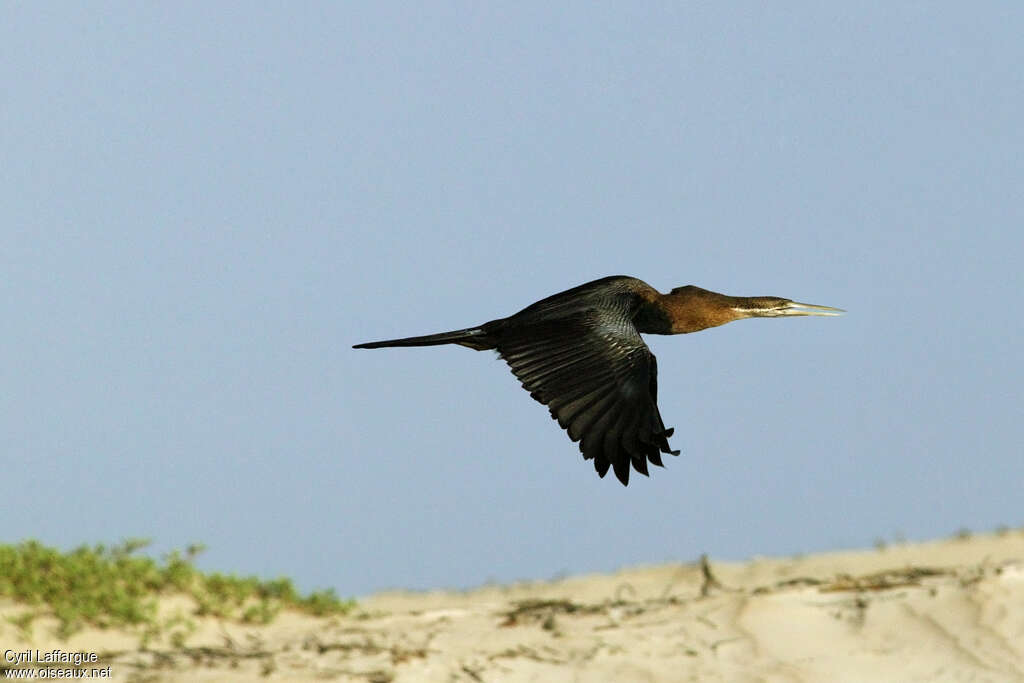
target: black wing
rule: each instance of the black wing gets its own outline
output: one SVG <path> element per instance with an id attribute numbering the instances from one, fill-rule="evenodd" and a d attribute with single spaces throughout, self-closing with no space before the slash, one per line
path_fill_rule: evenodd
<path id="1" fill-rule="evenodd" d="M 624 485 L 628 484 L 630 465 L 644 475 L 648 474 L 647 461 L 663 467 L 660 453 L 679 454 L 670 449 L 667 439 L 674 430 L 665 428 L 657 406 L 657 361 L 636 330 L 627 312 L 593 308 L 566 312 L 561 316 L 524 321 L 503 329 L 497 344 L 498 351 L 533 398 L 549 407 L 551 414 L 574 442 L 578 440 L 584 459 L 594 459 L 595 469 L 602 478 L 612 466 L 617 477 Z"/>

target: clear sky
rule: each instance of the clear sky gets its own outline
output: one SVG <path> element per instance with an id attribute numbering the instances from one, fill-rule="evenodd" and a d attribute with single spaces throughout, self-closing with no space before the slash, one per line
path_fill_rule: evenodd
<path id="1" fill-rule="evenodd" d="M 140 536 L 154 538 L 153 552 L 204 542 L 203 568 L 295 578 L 303 588 L 334 587 L 345 596 L 386 588 L 460 587 L 711 556 L 722 560 L 870 545 L 877 539 L 921 539 L 1024 522 L 1024 359 L 1020 311 L 1024 246 L 1024 5 L 1013 3 L 704 3 L 280 3 L 8 3 L 0 27 L 0 204 L 2 541 L 34 538 L 63 547 Z M 660 410 L 682 455 L 624 489 L 612 476 L 600 481 L 563 433 L 493 354 L 454 347 L 358 351 L 352 343 L 461 328 L 510 314 L 544 296 L 612 273 L 637 276 L 663 291 L 689 283 L 735 295 L 775 295 L 848 309 L 846 317 L 743 321 L 690 336 L 647 338 L 659 361 Z"/>

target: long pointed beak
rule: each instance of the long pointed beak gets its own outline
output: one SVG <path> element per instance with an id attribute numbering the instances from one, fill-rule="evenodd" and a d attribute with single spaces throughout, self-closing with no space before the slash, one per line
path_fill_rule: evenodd
<path id="1" fill-rule="evenodd" d="M 845 310 L 831 307 L 791 301 L 778 311 L 778 316 L 839 316 L 846 312 Z"/>

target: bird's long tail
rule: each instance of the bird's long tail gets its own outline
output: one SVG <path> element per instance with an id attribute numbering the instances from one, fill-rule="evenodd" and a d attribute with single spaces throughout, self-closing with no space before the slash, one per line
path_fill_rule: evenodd
<path id="1" fill-rule="evenodd" d="M 424 346 L 451 344 L 457 344 L 478 350 L 495 349 L 495 344 L 482 327 L 476 327 L 429 335 L 371 342 L 354 345 L 353 348 L 360 349 L 370 349 L 388 347 L 401 347 Z"/>

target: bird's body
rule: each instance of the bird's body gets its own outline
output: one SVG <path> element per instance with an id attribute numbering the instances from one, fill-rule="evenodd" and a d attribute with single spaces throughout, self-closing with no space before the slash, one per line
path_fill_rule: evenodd
<path id="1" fill-rule="evenodd" d="M 496 350 L 533 398 L 548 406 L 551 415 L 579 446 L 585 459 L 592 459 L 601 478 L 611 467 L 622 484 L 628 484 L 630 467 L 647 476 L 649 462 L 662 467 L 661 453 L 676 455 L 667 442 L 674 430 L 665 428 L 657 404 L 657 362 L 639 334 L 681 334 L 705 329 L 743 318 L 803 315 L 836 315 L 842 311 L 773 297 L 730 297 L 693 286 L 679 287 L 664 295 L 637 278 L 612 275 L 540 300 L 515 314 L 466 329 L 431 335 L 359 344 L 353 348 L 370 348 L 456 344 L 479 350 Z"/>

